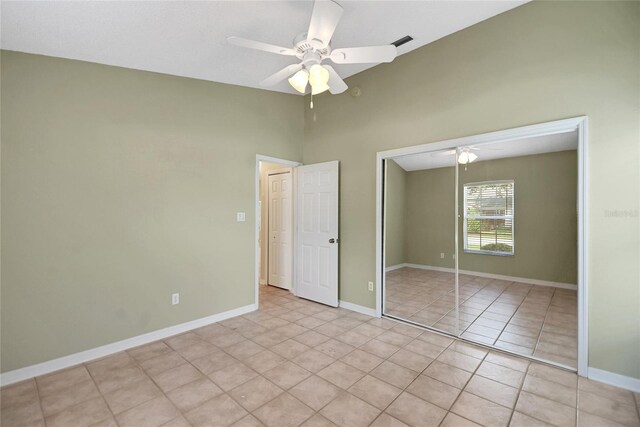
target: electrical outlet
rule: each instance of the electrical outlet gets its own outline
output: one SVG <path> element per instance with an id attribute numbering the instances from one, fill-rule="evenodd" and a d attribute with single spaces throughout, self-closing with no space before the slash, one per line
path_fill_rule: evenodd
<path id="1" fill-rule="evenodd" d="M 374 289 L 374 283 L 371 281 L 369 281 L 368 284 L 368 289 L 369 291 L 373 291 Z"/>
<path id="2" fill-rule="evenodd" d="M 237 212 L 237 222 L 243 222 L 247 219 L 246 218 L 245 212 Z"/>
<path id="3" fill-rule="evenodd" d="M 440 258 L 443 259 L 445 258 L 445 254 L 444 253 L 440 253 Z"/>
<path id="4" fill-rule="evenodd" d="M 175 293 L 173 294 L 171 299 L 172 305 L 176 305 L 179 304 L 179 293 Z"/>

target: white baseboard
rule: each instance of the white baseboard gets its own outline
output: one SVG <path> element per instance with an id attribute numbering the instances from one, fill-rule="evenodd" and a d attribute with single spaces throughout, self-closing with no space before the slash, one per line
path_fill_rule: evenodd
<path id="1" fill-rule="evenodd" d="M 460 275 L 461 274 L 471 275 L 479 277 L 510 281 L 514 282 L 532 284 L 534 285 L 554 287 L 573 290 L 577 290 L 577 285 L 573 284 L 558 282 L 547 281 L 534 279 L 510 276 L 488 273 L 465 270 L 459 270 Z M 404 263 L 385 268 L 385 271 L 391 271 L 405 267 L 454 273 L 455 269 L 451 268 L 432 266 L 408 263 Z"/>
<path id="2" fill-rule="evenodd" d="M 347 301 L 340 300 L 339 303 L 339 307 L 363 314 L 374 317 L 378 317 L 377 316 L 376 310 L 371 308 L 347 302 Z"/>
<path id="3" fill-rule="evenodd" d="M 636 393 L 640 393 L 640 379 L 626 376 L 603 370 L 591 367 L 588 367 L 588 378 L 597 381 L 632 391 Z"/>
<path id="4" fill-rule="evenodd" d="M 407 266 L 407 264 L 401 263 L 403 264 L 398 264 L 391 266 L 385 268 L 385 272 L 388 272 L 396 270 Z"/>
<path id="5" fill-rule="evenodd" d="M 0 374 L 0 385 L 4 386 L 86 362 L 165 338 L 182 333 L 214 323 L 245 314 L 256 310 L 255 303 L 209 316 L 158 330 L 102 346 L 44 362 Z"/>

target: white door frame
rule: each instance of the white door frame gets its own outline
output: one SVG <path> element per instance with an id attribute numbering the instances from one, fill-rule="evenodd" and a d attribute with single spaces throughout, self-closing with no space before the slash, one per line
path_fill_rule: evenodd
<path id="1" fill-rule="evenodd" d="M 269 284 L 270 246 L 270 218 L 271 214 L 270 209 L 270 198 L 269 193 L 271 192 L 271 188 L 268 184 L 266 197 L 267 203 L 266 210 L 266 223 L 268 240 L 265 246 L 267 254 L 267 263 L 266 284 Z M 291 187 L 290 191 L 292 192 L 296 189 L 293 185 L 293 167 L 285 167 L 278 169 L 273 169 L 266 172 L 267 181 L 271 175 L 278 175 L 290 173 Z M 295 210 L 295 206 L 293 205 L 294 195 L 291 193 L 291 204 L 292 202 L 290 220 L 291 245 L 292 257 L 291 262 L 293 263 L 293 251 L 295 246 L 295 242 L 293 242 L 294 235 L 293 230 L 295 227 L 293 214 Z M 293 291 L 293 271 L 295 266 L 292 264 L 291 269 L 291 291 Z M 260 220 L 260 228 L 266 227 Z M 262 254 L 260 254 L 261 260 L 262 262 Z"/>
<path id="2" fill-rule="evenodd" d="M 415 146 L 378 152 L 376 162 L 376 313 L 377 317 L 382 317 L 382 295 L 384 283 L 384 273 L 385 257 L 383 245 L 383 160 L 400 156 L 486 143 L 506 141 L 576 131 L 578 132 L 578 312 L 578 375 L 587 376 L 588 370 L 588 318 L 587 241 L 587 150 L 588 116 L 582 116 L 571 118 L 465 137 L 423 144 Z"/>
<path id="3" fill-rule="evenodd" d="M 255 195 L 254 204 L 255 208 L 254 219 L 254 227 L 255 231 L 254 242 L 255 246 L 254 273 L 254 305 L 257 310 L 259 307 L 260 257 L 260 219 L 261 215 L 260 204 L 260 162 L 276 163 L 288 167 L 292 167 L 292 184 L 293 182 L 292 192 L 296 192 L 296 178 L 295 167 L 302 165 L 301 162 L 257 154 L 255 164 Z M 293 208 L 292 224 L 294 224 L 292 240 L 295 242 L 296 234 L 295 226 L 296 222 L 296 210 L 294 201 Z M 295 287 L 296 277 L 294 268 L 292 279 L 292 291 L 295 295 Z M 293 252 L 292 266 L 295 266 L 295 251 Z"/>

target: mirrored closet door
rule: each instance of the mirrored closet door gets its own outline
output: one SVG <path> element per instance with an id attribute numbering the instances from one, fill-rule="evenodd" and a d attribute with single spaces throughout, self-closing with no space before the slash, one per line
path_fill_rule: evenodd
<path id="1" fill-rule="evenodd" d="M 383 315 L 459 337 L 477 343 L 573 369 L 577 367 L 578 335 L 577 300 L 578 266 L 578 133 L 574 131 L 506 141 L 491 142 L 439 151 L 418 153 L 385 160 L 383 219 L 384 268 Z"/>

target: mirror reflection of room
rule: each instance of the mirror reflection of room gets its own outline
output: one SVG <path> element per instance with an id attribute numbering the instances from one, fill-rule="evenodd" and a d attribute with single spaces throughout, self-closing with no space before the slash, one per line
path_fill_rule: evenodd
<path id="1" fill-rule="evenodd" d="M 457 148 L 453 152 L 423 153 L 387 161 L 385 211 L 385 259 L 386 263 L 384 313 L 496 348 L 573 368 L 577 363 L 577 133 L 563 133 L 519 140 Z M 458 222 L 455 221 L 455 163 L 442 164 L 448 156 L 458 161 Z M 458 236 L 458 306 L 456 306 L 455 232 Z"/>

